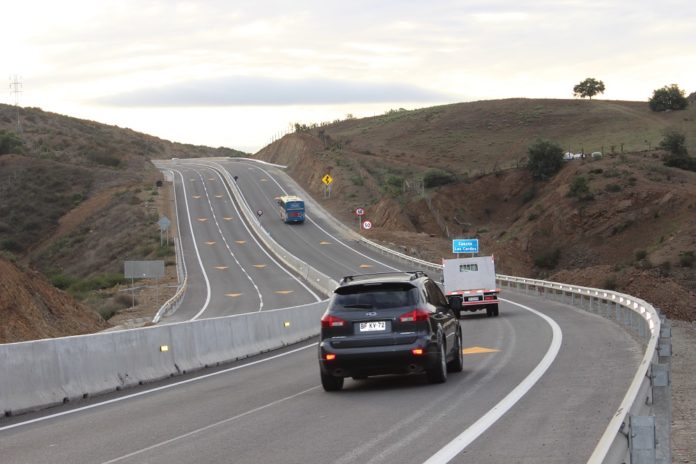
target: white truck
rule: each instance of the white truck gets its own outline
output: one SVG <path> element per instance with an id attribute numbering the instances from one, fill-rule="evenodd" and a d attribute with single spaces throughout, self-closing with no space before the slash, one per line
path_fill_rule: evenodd
<path id="1" fill-rule="evenodd" d="M 493 256 L 476 257 L 449 259 L 443 259 L 443 283 L 446 296 L 457 316 L 460 317 L 462 311 L 476 311 L 485 309 L 488 317 L 496 317 L 499 313 L 499 303 L 498 296 L 501 290 L 496 287 L 496 276 Z"/>

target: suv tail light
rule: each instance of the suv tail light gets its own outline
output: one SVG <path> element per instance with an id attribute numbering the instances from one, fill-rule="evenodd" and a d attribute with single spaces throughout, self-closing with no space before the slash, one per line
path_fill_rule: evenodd
<path id="1" fill-rule="evenodd" d="M 410 311 L 399 316 L 399 322 L 410 322 L 427 321 L 429 318 L 429 314 L 426 310 L 422 309 L 417 309 Z"/>
<path id="2" fill-rule="evenodd" d="M 346 323 L 346 321 L 338 317 L 329 314 L 325 314 L 321 319 L 321 327 L 324 328 L 339 327 L 343 327 Z"/>

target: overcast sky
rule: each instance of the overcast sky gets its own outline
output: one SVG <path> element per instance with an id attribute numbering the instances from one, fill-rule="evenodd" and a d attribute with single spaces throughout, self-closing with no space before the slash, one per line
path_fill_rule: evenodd
<path id="1" fill-rule="evenodd" d="M 501 0 L 281 1 L 277 0 L 229 1 L 79 1 L 1 1 L 3 21 L 0 31 L 0 75 L 22 77 L 21 105 L 130 128 L 175 141 L 236 148 L 254 153 L 295 122 L 310 123 L 344 118 L 348 113 L 366 117 L 401 107 L 408 109 L 466 101 L 515 97 L 542 98 L 573 98 L 572 87 L 588 76 L 605 82 L 603 99 L 648 101 L 654 89 L 676 82 L 687 94 L 696 91 L 696 0 L 559 0 L 547 1 Z M 7 85 L 0 102 L 15 103 Z"/>

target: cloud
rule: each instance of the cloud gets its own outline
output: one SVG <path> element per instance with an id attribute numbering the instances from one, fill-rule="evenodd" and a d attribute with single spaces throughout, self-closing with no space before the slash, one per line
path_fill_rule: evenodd
<path id="1" fill-rule="evenodd" d="M 411 102 L 443 102 L 451 100 L 451 96 L 403 83 L 381 83 L 326 79 L 288 79 L 257 77 L 229 77 L 216 79 L 190 81 L 153 88 L 147 88 L 108 96 L 98 99 L 96 103 L 109 106 L 163 107 L 244 106 L 314 105 L 331 104 L 362 103 Z"/>

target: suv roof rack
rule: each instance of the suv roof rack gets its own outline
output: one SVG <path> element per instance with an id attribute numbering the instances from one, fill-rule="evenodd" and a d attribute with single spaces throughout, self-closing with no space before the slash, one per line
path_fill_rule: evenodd
<path id="1" fill-rule="evenodd" d="M 398 276 L 410 275 L 409 280 L 414 280 L 423 277 L 427 277 L 427 275 L 424 271 L 416 270 L 410 271 L 393 271 L 373 273 L 365 274 L 353 275 L 345 276 L 340 280 L 339 285 L 344 285 L 344 284 L 358 280 L 365 280 L 377 277 Z"/>

